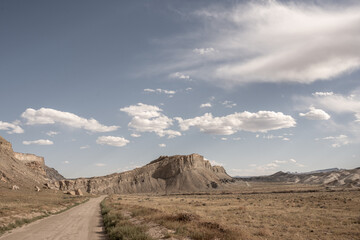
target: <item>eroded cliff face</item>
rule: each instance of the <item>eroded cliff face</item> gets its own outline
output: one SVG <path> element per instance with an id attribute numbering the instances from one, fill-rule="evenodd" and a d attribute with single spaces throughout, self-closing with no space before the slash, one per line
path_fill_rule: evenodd
<path id="1" fill-rule="evenodd" d="M 0 183 L 9 185 L 9 187 L 14 184 L 26 187 L 42 186 L 45 183 L 51 180 L 56 180 L 52 177 L 56 175 L 51 169 L 45 165 L 44 158 L 33 154 L 29 154 L 19 153 L 14 152 L 11 143 L 6 140 L 0 136 Z M 59 179 L 65 179 L 59 174 L 63 178 L 57 178 Z M 56 170 L 54 171 L 58 174 Z"/>
<path id="2" fill-rule="evenodd" d="M 31 186 L 38 185 L 40 186 L 47 181 L 46 177 L 38 172 L 33 170 L 31 167 L 25 165 L 25 163 L 15 157 L 15 154 L 10 143 L 4 139 L 5 138 L 0 137 L 0 169 L 1 183 L 10 185 L 14 184 L 26 187 L 27 186 Z M 40 167 L 39 171 L 43 173 L 45 171 Z"/>
<path id="3" fill-rule="evenodd" d="M 37 173 L 41 175 L 46 176 L 45 163 L 44 158 L 33 154 L 26 153 L 22 153 L 14 152 L 14 157 L 18 160 Z"/>
<path id="4" fill-rule="evenodd" d="M 101 193 L 105 194 L 118 193 L 159 193 L 182 192 L 207 191 L 216 188 L 222 188 L 223 183 L 232 179 L 226 172 L 224 168 L 219 166 L 213 166 L 199 154 L 192 154 L 190 155 L 162 156 L 141 168 L 137 168 L 133 170 L 121 173 L 117 173 L 102 177 L 87 178 L 83 178 L 53 182 L 51 187 L 63 190 L 72 190 L 79 189 L 91 193 Z"/>
<path id="5" fill-rule="evenodd" d="M 14 152 L 14 157 L 26 164 L 27 163 L 36 163 L 41 166 L 45 166 L 45 163 L 44 158 L 36 155 L 35 154 L 23 153 Z"/>

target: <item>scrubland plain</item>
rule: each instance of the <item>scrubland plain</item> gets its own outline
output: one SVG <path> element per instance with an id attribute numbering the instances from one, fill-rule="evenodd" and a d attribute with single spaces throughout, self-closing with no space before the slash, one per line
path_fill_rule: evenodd
<path id="1" fill-rule="evenodd" d="M 116 239 L 115 235 L 124 234 L 117 230 L 116 220 L 120 219 L 130 225 L 138 227 L 131 232 L 144 232 L 138 236 L 130 239 L 215 239 L 294 239 L 302 240 L 309 239 L 360 239 L 360 189 L 327 188 L 318 186 L 254 182 L 247 186 L 242 186 L 233 191 L 218 191 L 207 193 L 177 194 L 167 195 L 112 195 L 102 203 L 107 212 L 112 216 L 111 227 L 106 230 L 113 230 L 112 239 Z"/>

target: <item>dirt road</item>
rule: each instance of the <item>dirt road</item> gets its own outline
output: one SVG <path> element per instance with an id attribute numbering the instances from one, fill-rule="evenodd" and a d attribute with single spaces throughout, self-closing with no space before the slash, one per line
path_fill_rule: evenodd
<path id="1" fill-rule="evenodd" d="M 96 198 L 92 198 L 87 202 L 62 213 L 57 215 L 54 215 L 27 225 L 18 229 L 13 230 L 9 233 L 3 235 L 0 240 L 20 240 L 24 239 L 31 240 L 29 239 L 44 240 L 105 240 L 106 238 L 102 226 L 102 220 L 100 212 L 100 203 L 104 198 L 104 196 Z"/>

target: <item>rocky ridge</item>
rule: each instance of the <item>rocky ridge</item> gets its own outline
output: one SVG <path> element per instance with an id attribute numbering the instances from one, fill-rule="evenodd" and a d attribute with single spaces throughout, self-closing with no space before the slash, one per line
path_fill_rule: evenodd
<path id="1" fill-rule="evenodd" d="M 162 156 L 146 165 L 140 168 L 121 173 L 116 173 L 101 177 L 84 178 L 56 181 L 48 184 L 49 187 L 59 189 L 65 191 L 80 189 L 85 192 L 100 194 L 123 193 L 159 193 L 208 191 L 215 188 L 222 188 L 225 182 L 233 180 L 226 172 L 224 168 L 219 166 L 211 166 L 210 162 L 206 160 L 200 154 L 192 154 L 189 155 Z"/>

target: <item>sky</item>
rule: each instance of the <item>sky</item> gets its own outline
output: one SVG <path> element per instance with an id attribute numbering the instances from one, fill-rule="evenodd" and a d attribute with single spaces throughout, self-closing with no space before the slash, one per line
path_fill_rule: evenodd
<path id="1" fill-rule="evenodd" d="M 194 1 L 178 0 L 124 1 L 66 0 L 62 1 L 36 0 L 31 1 L 5 0 L 0 2 L 0 135 L 12 143 L 14 151 L 44 156 L 47 165 L 55 168 L 67 178 L 97 176 L 130 170 L 144 165 L 162 155 L 171 155 L 199 153 L 213 164 L 222 165 L 231 176 L 250 176 L 271 174 L 280 171 L 302 172 L 336 167 L 349 169 L 360 166 L 360 5 L 358 1 Z"/>

